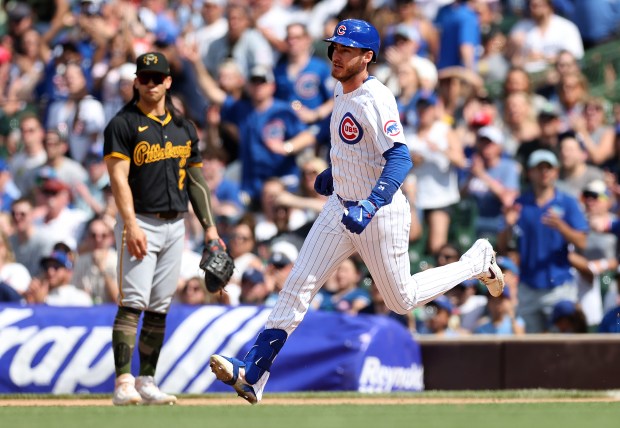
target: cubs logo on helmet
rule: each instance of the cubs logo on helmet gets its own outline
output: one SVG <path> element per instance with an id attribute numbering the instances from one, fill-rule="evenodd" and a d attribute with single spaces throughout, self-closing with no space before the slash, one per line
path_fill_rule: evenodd
<path id="1" fill-rule="evenodd" d="M 383 128 L 384 132 L 387 136 L 394 137 L 400 134 L 400 127 L 397 121 L 392 119 L 393 120 L 389 120 L 384 124 Z"/>
<path id="2" fill-rule="evenodd" d="M 344 25 L 339 25 L 336 31 L 337 34 L 342 36 L 342 35 L 346 34 L 346 26 Z"/>
<path id="3" fill-rule="evenodd" d="M 359 123 L 356 120 L 351 113 L 346 113 L 340 123 L 339 128 L 339 135 L 343 142 L 347 144 L 354 144 L 358 143 L 361 139 L 363 135 L 363 130 Z"/>

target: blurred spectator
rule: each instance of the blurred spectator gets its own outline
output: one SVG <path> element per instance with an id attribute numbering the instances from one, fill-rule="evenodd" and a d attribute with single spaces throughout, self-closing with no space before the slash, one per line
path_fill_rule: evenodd
<path id="1" fill-rule="evenodd" d="M 485 81 L 486 84 L 497 84 L 505 81 L 510 65 L 505 55 L 505 49 L 507 41 L 507 36 L 497 28 L 493 28 L 482 36 L 482 54 L 478 61 L 477 70 L 480 75 Z"/>
<path id="2" fill-rule="evenodd" d="M 521 335 L 525 334 L 525 324 L 524 319 L 516 315 L 516 310 L 510 294 L 510 288 L 505 287 L 501 296 L 497 297 L 489 297 L 487 305 L 489 316 L 489 320 L 475 328 L 474 333 L 479 334 L 512 335 Z"/>
<path id="3" fill-rule="evenodd" d="M 196 276 L 187 279 L 177 296 L 179 303 L 187 305 L 203 305 L 207 303 L 208 299 L 208 294 L 203 278 Z"/>
<path id="4" fill-rule="evenodd" d="M 509 39 L 509 49 L 508 54 L 511 61 L 514 65 L 523 66 L 529 73 L 542 71 L 556 62 L 558 53 L 562 50 L 567 50 L 573 53 L 577 59 L 581 59 L 584 53 L 582 40 L 578 28 L 571 22 L 555 14 L 553 8 L 553 0 L 529 0 L 529 17 L 519 20 L 511 29 Z"/>
<path id="5" fill-rule="evenodd" d="M 556 183 L 559 172 L 559 163 L 556 156 L 550 150 L 537 150 L 528 158 L 526 174 L 531 187 L 517 198 L 514 205 L 505 210 L 506 229 L 498 236 L 498 248 L 501 254 L 505 252 L 514 232 L 519 252 L 521 278 L 518 313 L 525 321 L 528 333 L 543 332 L 548 326 L 548 321 L 553 305 L 560 300 L 577 300 L 577 287 L 568 257 L 568 246 L 572 245 L 580 249 L 585 248 L 588 225 L 578 202 L 575 198 L 557 189 Z"/>
<path id="6" fill-rule="evenodd" d="M 563 300 L 558 302 L 553 306 L 553 310 L 551 316 L 551 325 L 550 332 L 559 333 L 588 333 L 588 328 L 585 315 L 579 304 L 569 300 Z"/>
<path id="7" fill-rule="evenodd" d="M 557 86 L 557 100 L 552 100 L 558 104 L 561 110 L 560 117 L 562 121 L 562 126 L 561 131 L 566 131 L 580 125 L 578 122 L 583 114 L 584 105 L 586 100 L 588 89 L 588 83 L 584 75 L 580 72 L 562 75 Z"/>
<path id="8" fill-rule="evenodd" d="M 513 158 L 522 144 L 528 142 L 538 139 L 540 135 L 540 128 L 533 107 L 530 102 L 530 96 L 525 92 L 513 92 L 505 97 L 503 107 L 503 128 L 505 141 L 504 148 L 505 154 Z"/>
<path id="9" fill-rule="evenodd" d="M 598 333 L 620 333 L 620 305 L 608 311 L 604 316 L 598 328 Z"/>
<path id="10" fill-rule="evenodd" d="M 599 232 L 593 227 L 588 231 L 586 248 L 580 251 L 569 252 L 569 261 L 576 271 L 578 290 L 578 301 L 585 314 L 588 326 L 593 327 L 599 324 L 604 314 L 603 295 L 601 280 L 603 275 L 610 271 L 615 272 L 618 265 L 616 255 L 618 240 L 615 234 L 607 232 Z M 586 215 L 591 224 L 596 221 L 604 221 L 609 224 L 618 217 L 610 211 L 613 203 L 611 194 L 604 181 L 597 179 L 585 184 L 580 197 L 584 206 Z"/>
<path id="11" fill-rule="evenodd" d="M 62 241 L 66 243 L 73 250 L 77 249 L 77 244 L 81 238 L 88 215 L 82 211 L 70 207 L 71 197 L 71 192 L 68 184 L 56 178 L 48 178 L 43 183 L 41 189 L 45 211 L 44 217 L 35 220 L 36 233 L 44 235 L 47 239 L 55 242 Z"/>
<path id="12" fill-rule="evenodd" d="M 273 70 L 276 84 L 275 98 L 291 103 L 294 110 L 300 119 L 305 123 L 316 128 L 317 142 L 321 146 L 315 149 L 325 151 L 329 149 L 330 141 L 329 133 L 330 119 L 333 106 L 333 90 L 335 82 L 331 75 L 330 66 L 322 59 L 314 56 L 312 50 L 312 40 L 305 25 L 298 23 L 292 23 L 286 27 L 285 49 L 282 56 Z"/>
<path id="13" fill-rule="evenodd" d="M 225 9 L 227 4 L 227 0 L 201 0 L 200 12 L 204 24 L 193 32 L 189 33 L 186 37 L 190 43 L 195 43 L 199 49 L 198 55 L 202 58 L 206 58 L 207 54 L 212 42 L 217 39 L 225 36 L 228 30 L 228 22 L 225 15 Z"/>
<path id="14" fill-rule="evenodd" d="M 475 222 L 476 236 L 488 236 L 494 239 L 503 226 L 503 219 L 502 208 L 512 205 L 520 190 L 519 178 L 521 170 L 520 166 L 514 159 L 502 156 L 504 138 L 500 130 L 493 126 L 484 126 L 478 132 L 476 150 L 471 159 L 471 164 L 464 182 L 461 186 L 462 194 L 474 199 L 478 208 L 478 216 Z"/>
<path id="15" fill-rule="evenodd" d="M 573 53 L 567 50 L 561 50 L 558 54 L 553 67 L 548 69 L 543 82 L 538 84 L 537 93 L 543 96 L 547 99 L 557 98 L 558 90 L 558 83 L 567 75 L 581 72 L 580 71 L 580 65 Z"/>
<path id="16" fill-rule="evenodd" d="M 450 222 L 449 207 L 460 201 L 456 169 L 464 167 L 466 162 L 461 144 L 449 126 L 437 118 L 437 112 L 436 108 L 437 100 L 434 96 L 419 98 L 417 105 L 419 120 L 417 133 L 411 140 L 407 141 L 415 167 L 413 171 L 417 179 L 417 193 L 416 206 L 424 212 L 424 220 L 428 228 L 427 254 L 434 254 L 447 241 Z"/>
<path id="17" fill-rule="evenodd" d="M 241 280 L 241 293 L 239 298 L 240 304 L 253 305 L 263 305 L 267 297 L 270 293 L 270 290 L 265 281 L 264 274 L 260 269 L 248 268 L 243 273 Z"/>
<path id="18" fill-rule="evenodd" d="M 232 232 L 229 238 L 228 247 L 229 252 L 235 263 L 235 269 L 228 285 L 226 289 L 230 296 L 231 304 L 238 304 L 241 291 L 241 279 L 244 272 L 249 269 L 262 269 L 263 265 L 262 261 L 255 252 L 255 239 L 252 227 L 248 222 L 241 221 L 233 227 Z"/>
<path id="19" fill-rule="evenodd" d="M 272 307 L 275 303 L 287 277 L 288 277 L 299 254 L 297 247 L 289 242 L 281 240 L 273 244 L 270 249 L 271 253 L 265 272 L 265 280 L 271 292 L 264 301 L 265 306 Z M 296 298 L 294 295 L 289 297 Z"/>
<path id="20" fill-rule="evenodd" d="M 272 48 L 276 59 L 283 53 L 287 51 L 287 43 L 286 39 L 287 27 L 291 22 L 293 16 L 288 9 L 282 6 L 279 1 L 273 0 L 259 0 L 249 2 L 251 9 L 253 22 L 255 27 L 265 39 L 268 41 Z"/>
<path id="21" fill-rule="evenodd" d="M 9 238 L 10 246 L 15 256 L 15 261 L 25 266 L 28 270 L 31 277 L 38 276 L 40 269 L 39 261 L 44 255 L 49 253 L 53 244 L 47 236 L 37 233 L 33 221 L 33 205 L 29 198 L 20 198 L 13 202 L 11 209 L 11 216 L 15 232 Z"/>
<path id="22" fill-rule="evenodd" d="M 27 268 L 23 265 L 15 261 L 15 259 L 8 236 L 3 231 L 0 235 L 0 283 L 10 286 L 11 288 L 21 296 L 23 296 L 30 284 L 32 278 Z"/>
<path id="23" fill-rule="evenodd" d="M 606 115 L 606 103 L 604 99 L 595 97 L 589 97 L 585 99 L 581 115 L 577 115 L 572 118 L 571 125 L 574 130 L 583 142 L 588 155 L 588 161 L 598 166 L 603 167 L 614 156 L 616 133 L 614 127 L 608 123 Z"/>
<path id="24" fill-rule="evenodd" d="M 249 100 L 240 100 L 228 105 L 224 105 L 222 111 L 222 121 L 236 125 L 241 144 L 240 159 L 242 168 L 241 181 L 241 189 L 256 206 L 264 181 L 270 177 L 280 177 L 291 191 L 299 186 L 299 169 L 296 163 L 296 154 L 315 144 L 315 135 L 298 117 L 290 105 L 273 97 L 275 90 L 275 80 L 271 70 L 262 66 L 257 66 L 251 70 L 248 86 Z"/>
<path id="25" fill-rule="evenodd" d="M 105 190 L 110 184 L 109 175 L 101 152 L 91 152 L 87 154 L 83 163 L 88 173 L 88 180 L 84 183 L 78 182 L 73 187 L 75 199 L 73 203 L 73 207 L 83 211 L 90 216 L 103 214 L 106 208 Z"/>
<path id="26" fill-rule="evenodd" d="M 42 41 L 41 34 L 33 28 L 28 28 L 15 42 L 15 55 L 11 64 L 9 79 L 7 83 L 7 98 L 12 98 L 30 103 L 35 101 L 34 96 L 35 88 L 40 79 L 42 78 L 45 65 L 50 59 L 51 55 L 50 47 Z"/>
<path id="27" fill-rule="evenodd" d="M 236 211 L 239 216 L 245 209 L 244 203 L 240 198 L 240 191 L 239 184 L 226 176 L 226 154 L 223 149 L 213 146 L 207 148 L 202 152 L 203 162 L 202 172 L 211 192 L 211 205 L 213 209 L 214 215 L 225 215 L 231 210 Z"/>
<path id="28" fill-rule="evenodd" d="M 450 4 L 443 6 L 438 12 L 434 22 L 439 31 L 440 37 L 440 46 L 439 55 L 436 63 L 439 70 L 447 67 L 456 66 L 462 66 L 469 70 L 475 71 L 481 45 L 481 36 L 478 16 L 476 12 L 476 1 L 464 0 L 458 0 Z"/>
<path id="29" fill-rule="evenodd" d="M 337 267 L 335 276 L 336 286 L 332 293 L 319 291 L 316 297 L 321 296 L 321 301 L 318 310 L 337 311 L 355 315 L 371 303 L 371 298 L 367 290 L 362 287 L 362 277 L 360 269 L 357 263 L 352 257 L 348 257 Z"/>
<path id="30" fill-rule="evenodd" d="M 574 8 L 572 20 L 576 25 L 582 37 L 585 48 L 590 48 L 614 39 L 618 37 L 620 26 L 620 4 L 615 0 L 573 0 Z"/>
<path id="31" fill-rule="evenodd" d="M 204 65 L 212 76 L 217 76 L 217 67 L 228 57 L 232 57 L 240 67 L 244 77 L 249 78 L 251 70 L 258 64 L 271 68 L 275 63 L 272 50 L 268 42 L 258 30 L 252 27 L 252 16 L 249 7 L 241 3 L 235 3 L 231 2 L 228 6 L 226 12 L 228 23 L 228 32 L 223 36 L 212 41 L 206 56 L 202 58 Z"/>
<path id="32" fill-rule="evenodd" d="M 73 283 L 78 288 L 87 292 L 95 304 L 108 303 L 117 303 L 119 288 L 117 277 L 117 251 L 113 248 L 114 244 L 113 231 L 107 223 L 96 216 L 87 226 L 85 240 L 89 242 L 89 248 L 79 253 L 75 265 L 73 279 Z"/>
<path id="33" fill-rule="evenodd" d="M 75 287 L 72 282 L 73 264 L 66 253 L 57 250 L 40 260 L 43 277 L 33 280 L 29 288 L 26 292 L 26 299 L 28 303 L 35 304 L 39 304 L 43 303 L 55 306 L 93 306 L 92 298 L 84 291 Z"/>
<path id="34" fill-rule="evenodd" d="M 397 77 L 399 90 L 396 100 L 400 118 L 403 129 L 405 140 L 412 138 L 416 131 L 418 126 L 417 101 L 424 92 L 421 88 L 419 76 L 413 60 L 406 60 L 399 64 L 395 70 L 395 77 Z"/>
<path id="35" fill-rule="evenodd" d="M 12 204 L 14 200 L 18 199 L 22 194 L 15 184 L 8 164 L 4 159 L 0 158 L 0 212 L 9 212 Z"/>
<path id="36" fill-rule="evenodd" d="M 470 279 L 459 284 L 445 293 L 455 308 L 460 320 L 460 327 L 466 331 L 473 332 L 486 312 L 487 302 L 489 297 L 477 293 L 479 284 L 478 279 Z M 458 261 L 458 257 L 454 261 Z"/>
<path id="37" fill-rule="evenodd" d="M 365 285 L 370 284 L 368 288 L 369 288 L 370 297 L 371 301 L 369 305 L 359 311 L 362 314 L 370 314 L 382 316 L 386 316 L 395 320 L 412 332 L 416 330 L 414 317 L 412 313 L 404 315 L 395 313 L 388 308 L 383 297 L 379 291 L 374 281 L 369 276 L 363 280 Z"/>
<path id="38" fill-rule="evenodd" d="M 30 171 L 44 164 L 47 159 L 47 154 L 44 147 L 45 131 L 38 116 L 32 113 L 26 113 L 21 117 L 19 126 L 23 148 L 12 157 L 9 161 L 10 169 L 13 175 L 15 183 L 21 192 L 25 194 L 29 192 L 29 184 L 26 178 Z"/>
<path id="39" fill-rule="evenodd" d="M 445 295 L 441 295 L 434 300 L 427 303 L 424 307 L 424 317 L 423 324 L 417 330 L 418 333 L 424 335 L 433 335 L 439 337 L 457 337 L 470 334 L 458 327 L 451 327 L 451 319 L 454 314 L 454 309 L 449 299 Z"/>
<path id="40" fill-rule="evenodd" d="M 111 119 L 126 103 L 130 102 L 133 97 L 134 80 L 136 77 L 136 67 L 135 62 L 127 62 L 110 69 L 106 73 L 102 78 L 101 87 L 101 96 L 103 107 L 105 114 L 105 123 L 107 124 Z"/>
<path id="41" fill-rule="evenodd" d="M 560 119 L 560 110 L 554 105 L 548 102 L 539 112 L 537 118 L 538 125 L 540 129 L 540 133 L 537 139 L 529 141 L 522 142 L 515 155 L 516 159 L 520 162 L 525 170 L 530 154 L 539 149 L 544 149 L 553 152 L 556 156 L 559 155 L 559 138 L 562 132 L 562 122 Z"/>
<path id="42" fill-rule="evenodd" d="M 502 94 L 505 101 L 511 94 L 518 93 L 525 93 L 532 108 L 532 113 L 535 118 L 540 111 L 549 101 L 545 96 L 538 94 L 535 90 L 531 77 L 525 69 L 521 67 L 513 65 L 508 71 L 505 79 L 503 83 L 503 89 Z"/>
<path id="43" fill-rule="evenodd" d="M 511 257 L 507 256 L 497 256 L 496 260 L 498 265 L 502 270 L 504 274 L 505 288 L 510 288 L 509 294 L 515 308 L 517 307 L 519 301 L 518 298 L 518 292 L 520 280 L 520 270 L 517 264 Z"/>
<path id="44" fill-rule="evenodd" d="M 86 183 L 88 179 L 88 174 L 84 167 L 77 161 L 67 156 L 68 148 L 67 137 L 66 133 L 58 129 L 47 130 L 45 135 L 44 146 L 46 151 L 47 159 L 44 164 L 30 171 L 24 178 L 25 187 L 29 193 L 34 190 L 36 186 L 40 185 L 40 180 L 49 177 L 54 177 L 66 183 L 70 183 L 74 185 L 78 183 Z"/>
<path id="45" fill-rule="evenodd" d="M 290 209 L 277 203 L 277 199 L 286 189 L 280 179 L 276 178 L 266 179 L 263 185 L 260 202 L 260 207 L 256 214 L 255 236 L 258 243 L 266 242 L 283 233 L 288 233 L 297 229 L 304 225 L 306 221 L 304 213 L 300 210 L 292 208 Z"/>
<path id="46" fill-rule="evenodd" d="M 407 0 L 395 0 L 397 17 L 401 23 L 418 32 L 418 40 L 417 55 L 434 60 L 438 59 L 439 47 L 439 35 L 437 30 L 431 21 L 421 13 L 418 2 Z M 390 45 L 390 34 L 388 30 L 387 36 L 386 45 Z"/>
<path id="47" fill-rule="evenodd" d="M 604 180 L 604 172 L 599 168 L 586 163 L 588 156 L 584 145 L 573 132 L 567 132 L 560 135 L 559 140 L 559 157 L 561 165 L 559 179 L 557 183 L 558 188 L 578 199 L 582 198 L 582 193 L 587 184 L 595 180 Z"/>
<path id="48" fill-rule="evenodd" d="M 301 177 L 299 191 L 295 193 L 284 191 L 277 196 L 275 203 L 279 206 L 283 206 L 289 209 L 301 210 L 305 214 L 306 220 L 305 226 L 310 226 L 314 221 L 323 208 L 328 198 L 314 191 L 314 183 L 318 175 L 328 167 L 327 162 L 321 158 L 317 157 L 309 157 L 300 165 Z"/>

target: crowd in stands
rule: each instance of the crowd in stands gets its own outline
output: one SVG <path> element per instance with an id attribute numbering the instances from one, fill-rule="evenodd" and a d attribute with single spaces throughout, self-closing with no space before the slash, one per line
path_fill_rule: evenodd
<path id="1" fill-rule="evenodd" d="M 314 299 L 311 309 L 391 316 L 417 334 L 447 336 L 486 334 L 620 332 L 620 300 L 617 286 L 618 238 L 610 229 L 620 207 L 620 106 L 615 99 L 593 96 L 582 66 L 587 50 L 620 40 L 620 1 L 601 0 L 9 0 L 0 12 L 0 301 L 56 305 L 89 305 L 115 302 L 119 291 L 114 229 L 117 214 L 102 153 L 103 130 L 115 113 L 132 98 L 136 56 L 154 50 L 164 53 L 171 64 L 173 103 L 197 126 L 217 227 L 235 261 L 236 270 L 224 294 L 208 294 L 199 266 L 203 232 L 191 209 L 186 216 L 186 245 L 175 302 L 179 304 L 273 305 L 308 231 L 327 199 L 313 191 L 314 178 L 329 165 L 330 125 L 333 86 L 326 42 L 340 19 L 359 18 L 373 22 L 381 35 L 381 52 L 370 72 L 394 92 L 414 166 L 402 188 L 411 205 L 410 256 L 412 273 L 457 260 L 472 240 L 486 236 L 495 245 L 507 284 L 503 296 L 492 298 L 476 279 L 464 282 L 443 296 L 403 317 L 387 310 L 368 272 L 356 256 L 345 260 Z"/>

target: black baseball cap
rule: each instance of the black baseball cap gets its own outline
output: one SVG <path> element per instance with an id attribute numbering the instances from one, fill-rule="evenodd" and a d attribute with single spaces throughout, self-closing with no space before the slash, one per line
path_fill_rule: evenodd
<path id="1" fill-rule="evenodd" d="M 166 75 L 170 75 L 170 67 L 168 61 L 165 56 L 161 53 L 157 52 L 148 52 L 139 56 L 136 61 L 136 74 L 139 74 L 143 72 L 151 72 L 160 73 Z"/>

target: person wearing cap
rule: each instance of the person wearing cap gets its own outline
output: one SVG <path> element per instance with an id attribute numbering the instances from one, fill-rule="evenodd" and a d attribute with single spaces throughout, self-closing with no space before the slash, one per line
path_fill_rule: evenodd
<path id="1" fill-rule="evenodd" d="M 503 207 L 511 206 L 520 192 L 520 165 L 512 158 L 503 156 L 504 135 L 497 127 L 490 125 L 478 129 L 474 153 L 472 157 L 466 178 L 460 186 L 462 195 L 473 198 L 477 207 L 478 214 L 475 220 L 475 230 L 477 236 L 484 236 L 494 240 L 498 232 L 502 229 L 503 217 L 502 211 Z"/>
<path id="2" fill-rule="evenodd" d="M 516 159 L 521 163 L 524 170 L 527 169 L 527 162 L 530 155 L 535 151 L 541 149 L 545 149 L 554 152 L 557 156 L 559 152 L 559 137 L 563 131 L 563 126 L 560 118 L 561 113 L 558 107 L 554 104 L 548 102 L 540 108 L 537 117 L 537 121 L 540 131 L 538 137 L 531 140 L 522 142 L 515 155 Z"/>
<path id="3" fill-rule="evenodd" d="M 116 405 L 136 404 L 141 402 L 151 404 L 171 404 L 176 402 L 176 397 L 162 392 L 154 382 L 158 356 L 163 344 L 167 313 L 177 288 L 185 240 L 184 216 L 191 201 L 194 212 L 204 231 L 204 243 L 226 249 L 215 226 L 210 203 L 210 191 L 202 174 L 197 132 L 194 126 L 176 110 L 168 93 L 172 82 L 168 60 L 161 52 L 148 52 L 137 57 L 133 99 L 122 108 L 106 127 L 103 153 L 110 178 L 111 187 L 118 213 L 115 229 L 116 247 L 121 255 L 118 265 L 120 296 L 112 334 L 112 340 L 116 372 L 116 384 L 112 402 Z M 134 351 L 139 319 L 144 314 L 138 347 L 141 359 L 139 376 L 136 380 L 131 373 L 131 356 Z"/>
<path id="4" fill-rule="evenodd" d="M 333 88 L 335 84 L 330 72 L 330 67 L 323 59 L 313 55 L 312 46 L 312 39 L 306 26 L 299 22 L 289 24 L 286 28 L 285 49 L 284 54 L 276 64 L 273 70 L 276 84 L 275 98 L 291 103 L 297 114 L 304 123 L 319 128 L 317 132 L 317 144 L 320 145 L 319 149 L 326 153 L 329 149 L 330 139 L 329 135 L 330 119 L 333 106 Z"/>
<path id="5" fill-rule="evenodd" d="M 489 296 L 487 306 L 488 320 L 481 322 L 474 330 L 474 334 L 516 335 L 521 335 L 525 334 L 525 322 L 523 318 L 517 315 L 515 306 L 511 296 L 511 292 L 509 287 L 505 287 L 501 296 L 497 297 L 493 297 Z"/>
<path id="6" fill-rule="evenodd" d="M 578 290 L 578 300 L 586 316 L 587 322 L 590 327 L 594 327 L 600 323 L 604 313 L 604 301 L 608 298 L 602 288 L 606 280 L 612 281 L 618 266 L 618 260 L 616 255 L 618 239 L 617 235 L 607 230 L 597 230 L 596 222 L 608 225 L 617 219 L 617 214 L 613 212 L 612 208 L 614 201 L 611 195 L 611 191 L 603 180 L 597 179 L 586 184 L 580 195 L 583 206 L 591 228 L 588 233 L 586 248 L 581 251 L 574 251 L 569 254 L 569 260 L 577 272 Z"/>
<path id="7" fill-rule="evenodd" d="M 473 332 L 478 325 L 486 312 L 488 297 L 478 292 L 480 284 L 477 279 L 469 279 L 459 284 L 445 294 L 450 300 L 459 315 L 460 327 L 469 332 Z M 498 267 L 499 265 L 499 256 L 498 258 Z"/>
<path id="8" fill-rule="evenodd" d="M 276 304 L 279 294 L 283 287 L 287 277 L 288 277 L 299 254 L 299 251 L 295 245 L 285 240 L 279 240 L 272 244 L 270 248 L 270 254 L 265 271 L 265 280 L 271 290 L 264 303 L 265 306 L 272 307 Z"/>
<path id="9" fill-rule="evenodd" d="M 460 321 L 449 298 L 445 295 L 441 295 L 426 304 L 423 308 L 423 319 L 421 324 L 417 329 L 417 333 L 421 335 L 431 335 L 439 337 L 457 337 L 469 335 L 469 332 L 459 327 Z"/>
<path id="10" fill-rule="evenodd" d="M 583 190 L 587 184 L 593 181 L 605 180 L 605 174 L 601 168 L 588 163 L 588 154 L 582 139 L 572 131 L 568 131 L 559 135 L 559 158 L 561 166 L 559 179 L 557 184 L 558 188 L 570 194 L 578 199 L 581 199 Z"/>
<path id="11" fill-rule="evenodd" d="M 572 334 L 579 333 L 588 333 L 588 327 L 585 315 L 580 305 L 570 300 L 561 300 L 554 305 L 552 311 L 550 319 L 550 331 L 556 333 Z"/>
<path id="12" fill-rule="evenodd" d="M 241 280 L 241 286 L 240 303 L 247 305 L 264 305 L 267 298 L 270 292 L 270 288 L 265 280 L 265 275 L 260 269 L 250 268 L 243 272 Z"/>
<path id="13" fill-rule="evenodd" d="M 89 218 L 88 214 L 71 206 L 73 198 L 70 185 L 66 182 L 52 174 L 51 176 L 43 178 L 39 189 L 38 187 L 36 197 L 40 199 L 40 208 L 43 213 L 42 217 L 37 217 L 34 221 L 36 233 L 40 234 L 45 237 L 48 249 L 55 243 L 61 241 L 66 243 L 72 250 L 76 250 L 81 238 L 87 222 Z"/>
<path id="14" fill-rule="evenodd" d="M 43 303 L 55 306 L 92 306 L 93 302 L 92 297 L 85 291 L 76 287 L 72 282 L 73 268 L 73 264 L 67 253 L 59 250 L 55 250 L 40 260 L 42 277 L 34 279 L 26 293 L 26 300 L 30 303 Z"/>
<path id="15" fill-rule="evenodd" d="M 415 167 L 412 171 L 417 180 L 416 207 L 423 211 L 425 223 L 428 228 L 428 238 L 426 246 L 426 254 L 435 254 L 444 243 L 448 242 L 448 233 L 450 225 L 450 207 L 460 201 L 457 169 L 466 167 L 466 160 L 461 142 L 448 124 L 438 118 L 437 113 L 439 99 L 433 94 L 426 94 L 419 98 L 416 104 L 418 115 L 418 124 L 416 134 L 406 141 Z"/>
<path id="16" fill-rule="evenodd" d="M 581 250 L 586 248 L 588 223 L 577 199 L 557 188 L 556 183 L 559 172 L 559 162 L 555 154 L 548 150 L 540 149 L 532 153 L 528 159 L 526 174 L 531 187 L 519 196 L 514 204 L 505 210 L 505 228 L 498 237 L 498 245 L 500 253 L 506 253 L 509 243 L 514 237 L 519 254 L 521 276 L 520 281 L 518 314 L 524 318 L 528 333 L 544 332 L 548 326 L 548 318 L 554 304 L 561 299 L 577 301 L 577 284 L 568 257 L 569 245 Z"/>

